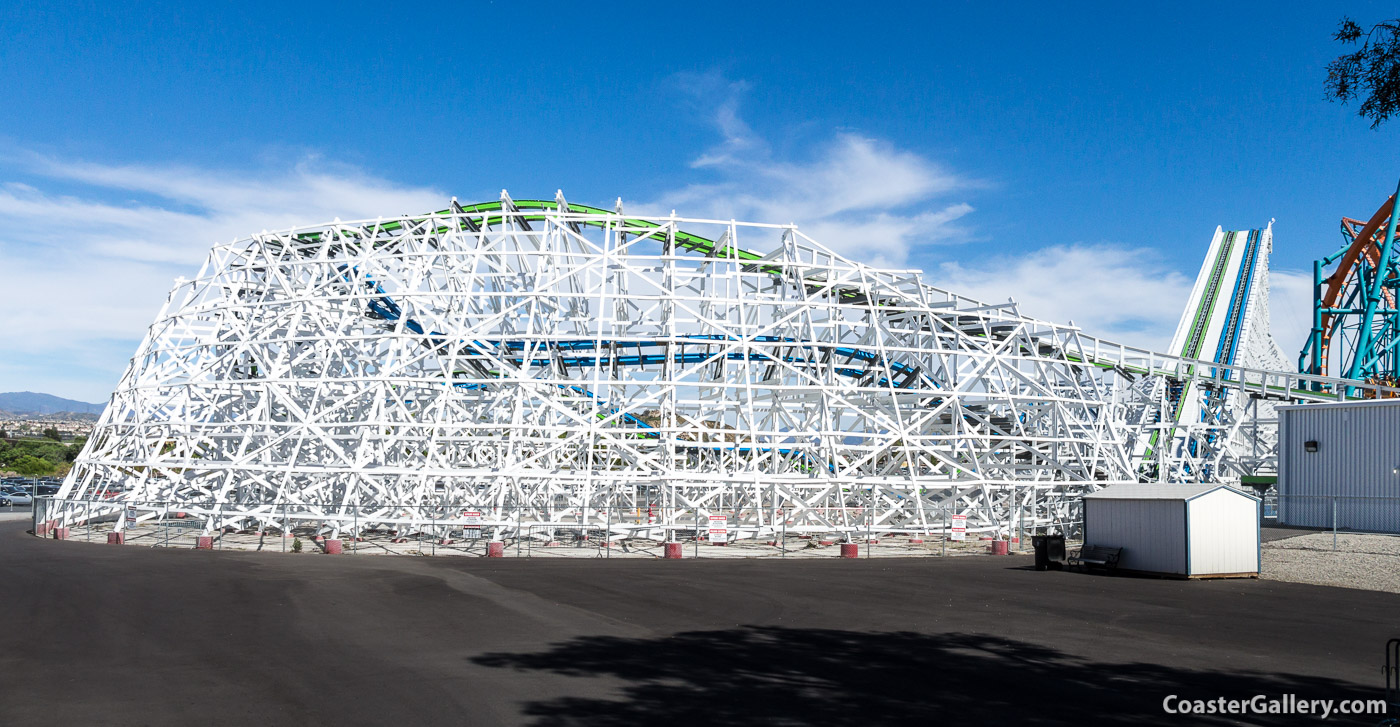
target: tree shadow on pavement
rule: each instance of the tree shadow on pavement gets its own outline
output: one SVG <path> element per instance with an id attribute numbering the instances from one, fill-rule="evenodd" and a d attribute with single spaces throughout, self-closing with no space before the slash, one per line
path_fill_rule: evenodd
<path id="1" fill-rule="evenodd" d="M 765 627 L 745 627 L 726 630 L 681 633 L 655 640 L 585 636 L 536 653 L 491 653 L 471 659 L 479 665 L 580 677 L 612 676 L 626 682 L 613 698 L 571 697 L 545 698 L 522 705 L 524 713 L 541 726 L 684 725 L 993 724 L 997 725 L 1290 724 L 1318 719 L 1312 715 L 1185 715 L 1164 713 L 1162 702 L 1170 694 L 1189 699 L 1276 697 L 1285 694 L 1317 699 L 1374 698 L 1381 696 L 1347 681 L 1256 672 L 1190 670 L 1143 663 L 1100 663 L 1037 645 L 980 634 L 881 633 Z M 1352 722 L 1333 715 L 1330 724 L 1375 724 L 1378 715 Z"/>

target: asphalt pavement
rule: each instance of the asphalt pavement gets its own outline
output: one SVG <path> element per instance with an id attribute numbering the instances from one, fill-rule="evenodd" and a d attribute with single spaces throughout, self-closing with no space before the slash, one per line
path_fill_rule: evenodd
<path id="1" fill-rule="evenodd" d="M 1322 532 L 1332 532 L 1328 530 L 1314 528 L 1292 527 L 1266 526 L 1260 528 L 1260 536 L 1261 542 L 1270 542 Z"/>
<path id="2" fill-rule="evenodd" d="M 17 520 L 29 521 L 32 520 L 32 507 L 27 505 L 25 506 L 13 506 L 0 507 L 0 522 L 6 521 Z"/>
<path id="3" fill-rule="evenodd" d="M 686 560 L 680 561 L 433 558 L 173 550 L 41 540 L 26 534 L 27 522 L 3 522 L 0 536 L 0 724 L 209 725 L 370 725 L 903 724 L 1233 724 L 1163 713 L 1162 701 L 1171 694 L 1196 700 L 1290 694 L 1314 699 L 1378 698 L 1385 639 L 1400 636 L 1400 595 L 1254 580 L 1189 582 L 1034 571 L 1025 556 L 854 560 Z M 1261 714 L 1242 719 L 1248 724 L 1295 724 L 1315 718 Z M 1328 724 L 1375 724 L 1379 718 L 1333 719 Z"/>

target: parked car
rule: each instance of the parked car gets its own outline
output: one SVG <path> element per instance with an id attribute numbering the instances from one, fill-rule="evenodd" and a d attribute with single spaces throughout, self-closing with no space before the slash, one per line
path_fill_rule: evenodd
<path id="1" fill-rule="evenodd" d="M 0 495 L 0 507 L 10 507 L 13 503 L 6 496 Z"/>
<path id="2" fill-rule="evenodd" d="M 23 506 L 31 505 L 33 501 L 29 494 L 25 493 L 19 493 L 11 492 L 3 495 L 12 505 Z"/>

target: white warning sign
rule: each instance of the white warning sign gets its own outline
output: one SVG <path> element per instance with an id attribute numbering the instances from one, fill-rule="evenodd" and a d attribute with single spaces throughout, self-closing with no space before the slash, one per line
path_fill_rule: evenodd
<path id="1" fill-rule="evenodd" d="M 729 538 L 729 531 L 727 523 L 727 516 L 723 515 L 709 515 L 709 524 L 708 534 L 710 543 L 726 543 Z"/>
<path id="2" fill-rule="evenodd" d="M 481 511 L 463 511 L 463 539 L 478 539 L 481 537 L 482 515 Z"/>
<path id="3" fill-rule="evenodd" d="M 951 530 L 950 539 L 954 541 L 961 541 L 965 540 L 966 534 L 966 527 L 967 515 L 954 515 L 951 519 Z"/>

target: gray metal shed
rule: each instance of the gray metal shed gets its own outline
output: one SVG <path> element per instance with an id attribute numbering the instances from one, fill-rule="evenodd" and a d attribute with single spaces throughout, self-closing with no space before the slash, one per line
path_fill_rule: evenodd
<path id="1" fill-rule="evenodd" d="M 1110 487 L 1084 496 L 1085 544 L 1123 548 L 1117 567 L 1126 570 L 1186 577 L 1256 576 L 1260 568 L 1260 499 L 1223 484 L 1124 484 Z"/>
<path id="2" fill-rule="evenodd" d="M 1279 407 L 1278 522 L 1283 525 L 1323 528 L 1337 528 L 1366 531 L 1400 533 L 1400 399 L 1379 400 Z"/>

